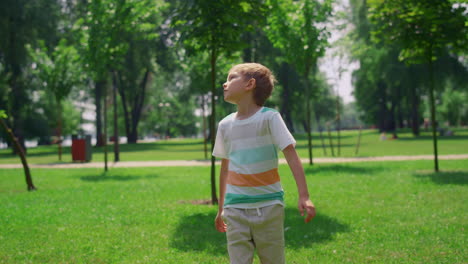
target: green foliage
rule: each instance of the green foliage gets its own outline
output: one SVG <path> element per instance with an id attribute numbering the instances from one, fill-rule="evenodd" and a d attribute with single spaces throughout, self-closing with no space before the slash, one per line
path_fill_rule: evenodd
<path id="1" fill-rule="evenodd" d="M 269 9 L 269 14 L 267 17 L 267 25 L 266 30 L 268 37 L 272 42 L 274 46 L 280 49 L 285 55 L 288 62 L 296 66 L 299 72 L 308 74 L 310 69 L 315 66 L 317 59 L 323 55 L 328 44 L 327 40 L 330 34 L 327 30 L 324 23 L 327 21 L 331 13 L 332 0 L 326 0 L 321 2 L 308 0 L 302 1 L 283 1 L 271 0 L 267 2 Z"/>
<path id="2" fill-rule="evenodd" d="M 141 123 L 140 128 L 143 134 L 149 136 L 159 136 L 160 138 L 171 137 L 190 137 L 197 134 L 196 122 L 201 122 L 194 116 L 195 108 L 195 100 L 194 96 L 186 91 L 177 91 L 181 88 L 174 85 L 167 85 L 168 82 L 179 83 L 186 81 L 185 76 L 169 75 L 159 75 L 158 81 L 153 84 L 151 95 L 147 99 L 148 101 L 143 114 L 144 121 Z"/>
<path id="3" fill-rule="evenodd" d="M 57 29 L 58 25 L 60 10 L 60 6 L 57 1 L 43 0 L 34 1 L 20 0 L 16 1 L 10 0 L 0 1 L 0 108 L 4 109 L 9 115 L 8 123 L 19 140 L 22 145 L 28 131 L 25 131 L 24 127 L 27 111 L 27 107 L 32 103 L 31 95 L 35 89 L 30 84 L 30 80 L 29 76 L 30 72 L 29 57 L 26 47 L 28 44 L 33 45 L 40 39 L 44 40 L 49 47 L 56 43 L 58 33 Z"/>
<path id="4" fill-rule="evenodd" d="M 262 17 L 262 13 L 265 7 L 260 0 L 245 0 L 241 1 L 227 0 L 212 1 L 208 0 L 200 0 L 198 1 L 190 0 L 188 1 L 178 1 L 175 12 L 175 16 L 172 24 L 181 31 L 181 35 L 180 39 L 188 54 L 192 55 L 201 51 L 205 51 L 214 52 L 216 57 L 221 54 L 233 55 L 231 54 L 245 46 L 240 37 L 241 32 L 252 31 L 254 22 Z"/>
<path id="5" fill-rule="evenodd" d="M 370 19 L 378 26 L 373 30 L 372 35 L 377 41 L 382 40 L 387 43 L 396 43 L 401 46 L 400 50 L 399 58 L 410 64 L 425 62 L 428 67 L 428 92 L 431 111 L 430 119 L 432 124 L 433 138 L 435 171 L 438 172 L 436 125 L 436 115 L 434 71 L 433 63 L 449 48 L 455 51 L 465 51 L 468 44 L 468 19 L 465 5 L 453 5 L 449 0 L 431 0 L 427 1 L 411 0 L 401 0 L 389 1 L 375 0 L 371 2 L 371 12 Z"/>
<path id="6" fill-rule="evenodd" d="M 85 47 L 84 51 L 90 70 L 94 75 L 94 80 L 104 80 L 109 69 L 118 68 L 124 61 L 125 54 L 132 48 L 128 40 L 128 35 L 131 34 L 138 40 L 153 40 L 159 36 L 155 31 L 156 26 L 154 22 L 160 9 L 164 7 L 163 2 L 158 0 L 130 1 L 90 0 L 88 6 L 88 11 L 85 17 L 78 20 L 75 27 L 83 33 L 80 40 L 81 45 Z"/>
<path id="7" fill-rule="evenodd" d="M 49 90 L 56 100 L 58 104 L 70 94 L 72 88 L 83 82 L 83 73 L 81 67 L 80 57 L 76 49 L 72 46 L 68 45 L 66 39 L 61 39 L 59 43 L 49 55 L 49 53 L 43 41 L 39 42 L 39 46 L 35 49 L 28 45 L 27 48 L 32 60 L 32 65 L 35 75 L 40 79 L 39 83 L 43 85 L 44 89 Z"/>
<path id="8" fill-rule="evenodd" d="M 422 97 L 428 94 L 428 81 L 427 64 L 410 64 L 401 62 L 401 50 L 404 46 L 400 38 L 409 38 L 408 31 L 404 37 L 391 34 L 404 34 L 396 29 L 396 22 L 390 19 L 398 20 L 398 16 L 392 17 L 385 13 L 390 11 L 381 6 L 401 4 L 405 7 L 394 11 L 400 13 L 408 11 L 406 7 L 412 1 L 401 3 L 397 1 L 390 3 L 384 3 L 380 1 L 370 1 L 354 0 L 350 2 L 352 7 L 351 20 L 356 27 L 349 35 L 353 42 L 351 46 L 352 56 L 360 62 L 360 68 L 353 73 L 355 91 L 354 94 L 359 108 L 366 123 L 376 125 L 382 130 L 392 130 L 396 127 L 401 126 L 405 123 L 412 126 L 414 135 L 419 134 L 419 126 L 423 121 L 423 114 Z M 437 85 L 436 92 L 443 93 L 445 83 L 453 82 L 457 83 L 457 89 L 464 89 L 466 81 L 467 71 L 466 67 L 461 63 L 463 57 L 457 57 L 452 53 L 457 50 L 450 44 L 444 49 L 439 51 L 438 60 L 433 62 L 434 68 L 434 80 Z M 404 62 L 416 62 L 423 57 L 416 56 L 408 59 Z M 374 7 L 370 10 L 366 3 Z M 390 22 L 394 26 L 389 30 Z M 369 19 L 368 10 L 372 11 Z M 407 26 L 415 28 L 413 24 Z M 380 15 L 383 11 L 386 15 Z M 376 42 L 377 37 L 381 40 Z M 420 38 L 415 37 L 419 42 Z M 432 1 L 427 1 L 426 5 Z"/>
<path id="9" fill-rule="evenodd" d="M 23 66 L 27 63 L 28 53 L 26 49 L 26 45 L 35 43 L 39 39 L 45 39 L 49 45 L 56 40 L 56 31 L 60 9 L 58 1 L 44 0 L 33 1 L 23 0 L 5 0 L 0 2 L 0 31 L 2 35 L 0 39 L 0 61 L 7 67 L 5 71 L 20 71 L 21 66 Z"/>
<path id="10" fill-rule="evenodd" d="M 53 134 L 57 125 L 54 98 L 60 98 L 64 106 L 64 134 L 75 131 L 79 118 L 68 99 L 76 100 L 77 89 L 70 91 L 74 87 L 84 91 L 89 101 L 96 96 L 95 103 L 101 102 L 92 87 L 97 83 L 103 88 L 109 88 L 113 76 L 121 95 L 118 108 L 120 131 L 131 131 L 130 124 L 143 131 L 142 135 L 160 134 L 181 135 L 201 134 L 194 124 L 202 122 L 192 113 L 201 106 L 201 97 L 205 96 L 205 106 L 215 101 L 217 109 L 215 123 L 226 114 L 235 110 L 233 106 L 220 100 L 226 72 L 234 64 L 244 61 L 258 61 L 274 71 L 279 81 L 275 93 L 266 105 L 279 109 L 290 128 L 303 131 L 305 110 L 304 95 L 311 90 L 315 115 L 323 122 L 333 120 L 336 101 L 325 81 L 316 70 L 317 59 L 324 54 L 330 34 L 326 26 L 332 16 L 331 7 L 333 1 L 293 0 L 222 0 L 218 1 L 198 0 L 181 1 L 145 0 L 108 0 L 60 1 L 54 0 L 20 1 L 5 0 L 0 3 L 0 106 L 9 115 L 8 124 L 19 133 L 29 138 Z M 423 115 L 417 112 L 424 108 L 420 100 L 427 95 L 427 75 L 423 65 L 407 66 L 397 58 L 416 63 L 423 55 L 422 50 L 432 42 L 434 54 L 439 60 L 434 61 L 436 93 L 440 108 L 438 114 L 441 123 L 464 124 L 466 119 L 464 99 L 467 81 L 466 54 L 466 15 L 466 5 L 453 1 L 410 1 L 350 0 L 352 9 L 348 12 L 355 27 L 351 35 L 353 59 L 359 60 L 360 68 L 353 74 L 358 111 L 369 124 L 390 127 L 410 123 L 421 124 Z M 173 107 L 170 111 L 159 109 L 159 102 L 167 102 Z M 308 79 L 314 79 L 309 89 L 304 89 Z M 170 126 L 164 118 L 166 114 L 172 117 Z M 409 43 L 412 35 L 416 38 L 414 43 Z M 209 99 L 210 87 L 214 99 Z M 372 8 L 370 17 L 368 3 Z M 377 43 L 370 40 L 382 40 Z"/>
<path id="11" fill-rule="evenodd" d="M 341 124 L 342 128 L 347 129 L 355 129 L 361 126 L 363 126 L 363 123 L 360 118 L 361 114 L 360 114 L 355 102 L 351 102 L 343 106 L 343 109 L 341 117 Z"/>
<path id="12" fill-rule="evenodd" d="M 446 87 L 442 94 L 440 99 L 441 103 L 438 108 L 438 114 L 442 117 L 437 120 L 446 120 L 449 126 L 460 126 L 468 121 L 468 92 L 466 91 L 454 90 L 453 84 L 449 82 Z"/>
<path id="13" fill-rule="evenodd" d="M 378 25 L 372 33 L 372 38 L 376 41 L 383 40 L 388 43 L 398 43 L 402 47 L 399 58 L 402 60 L 406 60 L 410 63 L 419 62 L 426 62 L 429 60 L 435 61 L 449 46 L 454 52 L 461 51 L 465 52 L 468 45 L 468 19 L 466 15 L 466 5 L 455 5 L 447 0 L 430 0 L 426 1 L 412 0 L 399 0 L 391 1 L 373 0 L 369 1 L 370 9 L 370 19 L 374 24 Z"/>

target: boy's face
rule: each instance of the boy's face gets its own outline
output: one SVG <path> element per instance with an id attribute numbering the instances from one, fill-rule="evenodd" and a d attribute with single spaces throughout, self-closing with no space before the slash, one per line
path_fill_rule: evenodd
<path id="1" fill-rule="evenodd" d="M 224 100 L 228 102 L 233 104 L 237 104 L 248 92 L 250 87 L 249 82 L 244 75 L 234 69 L 233 71 L 230 71 L 226 81 L 223 85 L 224 93 Z"/>

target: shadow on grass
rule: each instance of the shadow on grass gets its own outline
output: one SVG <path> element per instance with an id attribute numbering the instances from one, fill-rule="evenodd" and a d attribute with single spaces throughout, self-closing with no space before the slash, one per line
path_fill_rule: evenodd
<path id="1" fill-rule="evenodd" d="M 225 234 L 217 232 L 214 226 L 214 220 L 216 216 L 216 213 L 206 213 L 208 214 L 198 213 L 199 214 L 188 215 L 181 218 L 170 241 L 170 246 L 179 250 L 186 251 L 193 251 L 206 252 L 213 255 L 227 255 L 226 241 Z"/>
<path id="2" fill-rule="evenodd" d="M 319 213 L 310 223 L 304 224 L 304 218 L 299 213 L 296 208 L 286 208 L 285 230 L 286 247 L 296 249 L 300 248 L 311 247 L 315 244 L 322 243 L 333 240 L 334 235 L 338 233 L 350 232 L 349 226 L 341 223 L 336 219 Z"/>
<path id="3" fill-rule="evenodd" d="M 442 171 L 437 173 L 435 172 L 417 172 L 413 175 L 418 178 L 428 178 L 434 182 L 434 183 L 442 185 L 443 184 L 468 185 L 468 171 Z"/>
<path id="4" fill-rule="evenodd" d="M 343 174 L 341 173 L 362 174 L 367 174 L 376 172 L 380 171 L 384 169 L 383 167 L 375 167 L 377 166 L 368 167 L 360 165 L 354 164 L 335 164 L 331 165 L 327 164 L 319 164 L 321 165 L 306 166 L 304 169 L 306 174 L 311 174 L 313 175 L 319 173 L 329 174 L 329 173 L 333 172 Z"/>
<path id="5" fill-rule="evenodd" d="M 137 176 L 123 175 L 107 174 L 104 172 L 99 175 L 94 175 L 80 176 L 79 178 L 84 181 L 93 182 L 114 181 L 123 181 L 121 182 L 127 181 L 131 181 L 143 179 L 147 179 L 159 177 L 158 176 L 153 174 L 144 176 L 139 175 Z"/>
<path id="6" fill-rule="evenodd" d="M 179 223 L 171 239 L 170 246 L 183 251 L 194 251 L 205 252 L 214 255 L 227 255 L 226 240 L 225 234 L 216 231 L 214 225 L 215 213 L 204 214 L 200 213 L 199 214 L 189 215 L 182 218 Z M 310 223 L 305 224 L 297 209 L 290 208 L 286 208 L 285 230 L 286 247 L 295 249 L 307 247 L 311 247 L 315 244 L 322 243 L 332 240 L 335 233 L 349 232 L 350 228 L 346 225 L 331 217 L 319 214 Z"/>

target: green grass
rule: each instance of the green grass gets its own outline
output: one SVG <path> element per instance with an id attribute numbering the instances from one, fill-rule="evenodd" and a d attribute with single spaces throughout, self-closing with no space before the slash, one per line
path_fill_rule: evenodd
<path id="1" fill-rule="evenodd" d="M 0 263 L 224 263 L 228 262 L 224 235 L 215 231 L 213 223 L 217 207 L 209 205 L 196 205 L 186 202 L 210 198 L 209 167 L 181 168 L 116 168 L 104 175 L 101 169 L 32 169 L 33 179 L 39 191 L 27 192 L 22 169 L 0 169 Z M 466 263 L 468 256 L 466 247 L 468 215 L 468 162 L 460 161 L 441 161 L 442 174 L 431 173 L 432 161 L 355 163 L 349 164 L 321 164 L 305 168 L 312 199 L 317 207 L 318 216 L 310 223 L 304 224 L 296 209 L 296 186 L 287 166 L 281 166 L 280 171 L 286 194 L 286 217 L 287 263 Z"/>
<path id="2" fill-rule="evenodd" d="M 127 144 L 121 145 L 121 161 L 141 161 L 164 160 L 201 160 L 205 159 L 203 149 L 203 141 L 199 139 L 176 139 L 149 143 L 143 143 L 131 145 Z M 398 133 L 400 139 L 396 140 L 379 141 L 379 133 L 374 130 L 364 130 L 362 134 L 361 145 L 357 156 L 361 157 L 372 156 L 419 155 L 431 155 L 433 152 L 432 138 L 429 132 L 422 132 L 420 137 L 413 137 L 409 131 Z M 447 137 L 439 137 L 439 154 L 468 154 L 468 130 L 456 130 L 455 136 Z M 57 146 L 43 146 L 35 148 L 28 149 L 28 163 L 35 164 L 54 163 L 59 162 L 57 152 Z M 341 131 L 341 141 L 340 156 L 345 157 L 354 157 L 358 138 L 358 131 Z M 330 147 L 328 136 L 324 133 L 326 156 L 324 152 L 319 134 L 315 133 L 313 136 L 313 153 L 314 157 L 331 157 L 332 153 Z M 308 143 L 305 135 L 296 135 L 297 142 L 297 149 L 300 156 L 304 158 L 308 158 Z M 11 154 L 11 150 L 5 149 L 0 151 L 0 164 L 16 163 L 20 162 L 19 158 Z M 100 148 L 93 148 L 93 156 L 92 161 L 104 161 L 103 147 Z M 72 162 L 70 147 L 65 147 L 63 153 L 62 162 Z M 336 157 L 338 154 L 336 133 L 333 133 L 334 153 Z M 108 146 L 109 160 L 113 161 L 113 146 Z M 208 145 L 208 149 L 212 148 Z"/>

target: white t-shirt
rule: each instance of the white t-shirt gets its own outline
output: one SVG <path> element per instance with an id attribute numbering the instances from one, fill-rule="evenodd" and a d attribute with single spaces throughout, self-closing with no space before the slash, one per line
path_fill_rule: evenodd
<path id="1" fill-rule="evenodd" d="M 296 145 L 296 142 L 286 126 L 281 116 L 276 110 L 267 107 L 263 107 L 249 118 L 242 120 L 236 118 L 237 114 L 234 113 L 224 118 L 219 124 L 214 148 L 213 155 L 220 158 L 229 159 L 229 163 L 226 192 L 224 207 L 243 208 L 257 208 L 277 204 L 283 205 L 283 199 L 284 193 L 280 182 L 280 178 L 278 172 L 278 150 L 282 150 L 292 144 Z"/>

